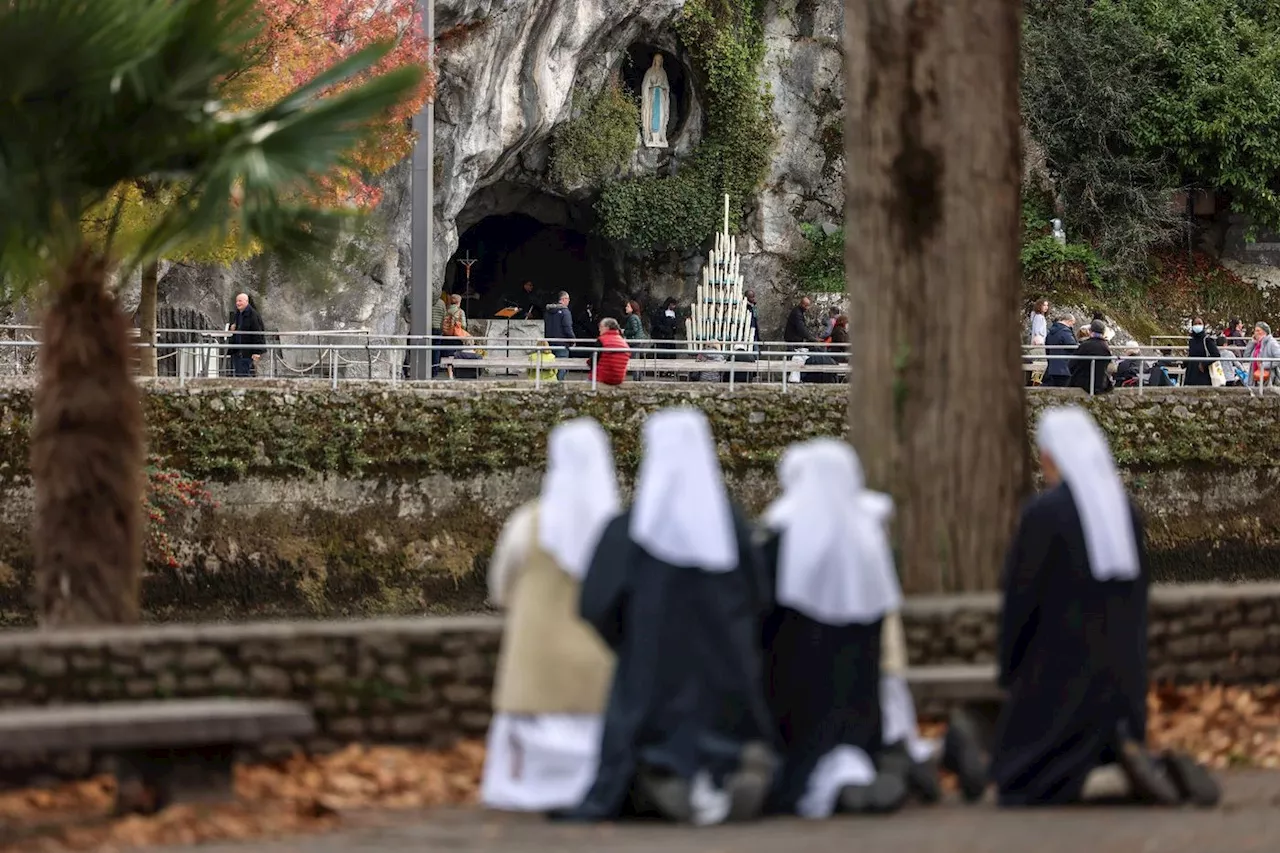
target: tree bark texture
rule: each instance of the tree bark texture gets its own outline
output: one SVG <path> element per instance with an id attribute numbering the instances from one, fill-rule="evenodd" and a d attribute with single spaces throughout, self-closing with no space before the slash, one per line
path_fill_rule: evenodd
<path id="1" fill-rule="evenodd" d="M 1030 485 L 1019 328 L 1020 148 L 1018 85 L 1021 0 L 845 0 L 846 121 L 846 269 L 852 313 L 867 335 L 852 351 L 850 438 L 861 455 L 870 486 L 894 493 L 898 508 L 895 533 L 904 588 L 911 593 L 995 588 L 1020 499 Z"/>
<path id="2" fill-rule="evenodd" d="M 40 383 L 34 399 L 35 417 L 31 438 L 30 467 L 35 491 L 33 546 L 37 591 L 42 624 L 53 627 L 133 623 L 139 619 L 139 590 L 142 554 L 145 441 L 141 397 L 129 370 L 130 341 L 128 321 L 108 292 L 105 260 L 85 248 L 67 268 L 48 307 L 40 356 Z"/>
<path id="3" fill-rule="evenodd" d="M 157 373 L 156 329 L 157 321 L 157 295 L 159 270 L 157 262 L 150 262 L 142 268 L 140 298 L 138 311 L 140 332 L 139 374 L 144 377 L 155 377 Z"/>

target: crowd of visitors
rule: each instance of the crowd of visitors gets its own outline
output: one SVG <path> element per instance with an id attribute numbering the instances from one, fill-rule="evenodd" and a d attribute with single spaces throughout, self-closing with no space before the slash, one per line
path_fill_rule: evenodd
<path id="1" fill-rule="evenodd" d="M 1192 318 L 1184 358 L 1165 347 L 1155 357 L 1143 354 L 1143 348 L 1135 341 L 1126 342 L 1118 356 L 1110 346 L 1114 333 L 1101 314 L 1095 314 L 1090 322 L 1077 329 L 1076 315 L 1067 310 L 1056 314 L 1051 325 L 1046 326 L 1050 303 L 1042 299 L 1034 305 L 1029 321 L 1026 379 L 1029 385 L 1079 388 L 1091 394 L 1105 393 L 1117 387 L 1212 386 L 1234 386 L 1261 387 L 1280 384 L 1280 343 L 1273 338 L 1267 322 L 1257 322 L 1247 337 L 1243 322 L 1233 318 L 1219 334 L 1213 334 L 1201 316 Z M 1037 359 L 1044 359 L 1044 370 L 1038 376 L 1032 368 Z"/>
<path id="2" fill-rule="evenodd" d="M 1082 409 L 1065 407 L 1044 414 L 1037 436 L 1046 490 L 1027 504 L 1007 554 L 998 654 L 999 680 L 1008 697 L 994 709 L 979 704 L 954 713 L 942 748 L 919 737 L 911 694 L 902 676 L 907 659 L 898 611 L 902 601 L 887 533 L 893 500 L 866 488 L 855 452 L 841 440 L 818 439 L 788 448 L 778 468 L 780 496 L 753 525 L 728 496 L 708 421 L 700 411 L 679 408 L 655 413 L 643 426 L 643 454 L 630 507 L 621 500 L 608 437 L 596 421 L 578 418 L 553 430 L 541 495 L 512 514 L 495 549 L 489 575 L 491 599 L 507 611 L 481 797 L 491 809 L 546 812 L 560 821 L 604 821 L 636 815 L 704 825 L 781 813 L 819 819 L 835 814 L 892 812 L 909 800 L 938 801 L 938 767 L 956 772 L 970 801 L 994 784 L 1002 806 L 1036 806 L 1103 800 L 1160 805 L 1216 803 L 1219 789 L 1209 773 L 1184 754 L 1146 752 L 1148 575 L 1142 525 L 1127 496 L 1101 430 Z"/>
<path id="3" fill-rule="evenodd" d="M 675 357 L 685 345 L 684 325 L 689 315 L 677 297 L 668 297 L 654 310 L 646 333 L 642 307 L 636 299 L 623 302 L 622 321 L 606 316 L 594 326 L 594 346 L 578 348 L 578 354 L 594 361 L 587 377 L 602 385 L 621 386 L 628 376 L 639 381 L 641 372 L 627 370 L 634 350 L 653 348 L 659 357 Z M 810 329 L 807 317 L 812 302 L 805 297 L 792 309 L 782 334 L 787 341 L 807 345 L 794 349 L 789 359 L 804 365 L 831 365 L 847 363 L 849 341 L 848 318 L 836 307 L 831 307 L 820 339 Z M 574 318 L 568 293 L 561 291 L 556 300 L 537 312 L 543 322 L 543 337 L 529 357 L 528 378 L 543 381 L 563 381 L 568 373 L 563 367 L 548 367 L 574 356 L 575 348 L 569 344 L 586 339 Z M 720 382 L 728 380 L 727 370 L 709 368 L 730 361 L 755 361 L 759 346 L 733 345 L 728 353 L 716 342 L 704 345 L 699 353 L 684 356 L 708 365 L 708 369 L 688 372 L 691 381 Z M 831 382 L 843 379 L 837 373 L 795 373 L 795 382 Z M 745 293 L 753 334 L 759 336 L 759 323 L 755 292 L 748 289 Z M 519 299 L 510 307 L 527 317 L 535 313 L 524 306 L 528 299 Z M 457 324 L 449 328 L 466 328 L 465 314 Z"/>

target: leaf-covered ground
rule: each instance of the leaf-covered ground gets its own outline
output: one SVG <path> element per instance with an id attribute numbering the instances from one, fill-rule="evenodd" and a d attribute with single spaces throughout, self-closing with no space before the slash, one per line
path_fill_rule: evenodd
<path id="1" fill-rule="evenodd" d="M 27 790 L 0 794 L 0 853 L 61 853 L 84 850 L 109 851 L 159 845 L 174 846 L 221 840 L 239 840 L 332 830 L 342 824 L 343 814 L 378 809 L 417 809 L 474 803 L 484 754 L 482 743 L 468 742 L 441 753 L 400 748 L 351 746 L 334 755 L 308 759 L 296 758 L 279 765 L 243 767 L 236 771 L 237 802 L 223 806 L 175 806 L 153 817 L 106 818 L 115 783 L 105 776 L 48 790 Z M 1280 686 L 1249 688 L 1205 686 L 1154 689 L 1149 696 L 1151 746 L 1158 748 L 1178 748 L 1215 768 L 1249 766 L 1280 769 Z M 926 734 L 937 734 L 939 725 L 925 725 Z"/>

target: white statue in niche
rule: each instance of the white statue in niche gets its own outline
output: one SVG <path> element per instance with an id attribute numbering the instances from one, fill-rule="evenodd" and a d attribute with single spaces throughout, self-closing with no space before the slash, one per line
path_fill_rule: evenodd
<path id="1" fill-rule="evenodd" d="M 663 54 L 657 53 L 643 79 L 641 88 L 642 96 L 641 102 L 642 136 L 644 146 L 650 148 L 668 148 L 666 131 L 670 116 L 670 87 L 666 73 L 663 69 Z"/>

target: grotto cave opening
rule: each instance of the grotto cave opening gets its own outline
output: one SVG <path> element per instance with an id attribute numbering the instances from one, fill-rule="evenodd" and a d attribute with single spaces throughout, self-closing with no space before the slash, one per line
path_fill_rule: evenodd
<path id="1" fill-rule="evenodd" d="M 506 307 L 536 305 L 534 318 L 540 318 L 542 309 L 562 290 L 570 294 L 575 320 L 585 316 L 588 305 L 596 316 L 621 310 L 623 287 L 619 266 L 621 254 L 611 242 L 595 234 L 590 225 L 590 207 L 545 195 L 535 198 L 526 193 L 515 195 L 498 190 L 498 204 L 492 191 L 481 194 L 459 218 L 459 243 L 446 269 L 445 292 L 462 294 L 467 315 L 474 319 L 491 319 Z M 523 290 L 523 282 L 532 281 L 536 298 L 531 300 Z M 472 260 L 469 281 L 465 267 Z"/>

